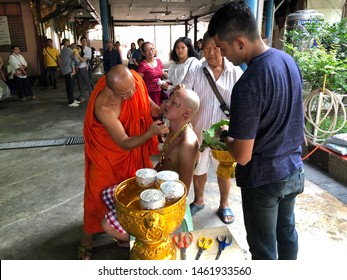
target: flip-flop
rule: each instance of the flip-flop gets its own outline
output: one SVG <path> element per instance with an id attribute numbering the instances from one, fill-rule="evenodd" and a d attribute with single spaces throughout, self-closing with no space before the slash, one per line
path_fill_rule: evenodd
<path id="1" fill-rule="evenodd" d="M 79 245 L 78 250 L 78 259 L 81 260 L 91 260 L 92 258 L 92 248 L 89 246 L 87 246 Z"/>
<path id="2" fill-rule="evenodd" d="M 203 209 L 204 209 L 205 205 L 206 204 L 198 205 L 194 204 L 194 203 L 193 201 L 190 205 L 190 211 L 192 216 L 195 215 L 195 214 Z"/>
<path id="3" fill-rule="evenodd" d="M 224 208 L 226 209 L 219 208 L 217 212 L 218 217 L 222 220 L 222 222 L 226 224 L 230 224 L 234 222 L 235 218 L 235 217 L 231 209 L 229 208 Z M 230 220 L 225 219 L 229 216 L 230 216 L 233 218 Z"/>

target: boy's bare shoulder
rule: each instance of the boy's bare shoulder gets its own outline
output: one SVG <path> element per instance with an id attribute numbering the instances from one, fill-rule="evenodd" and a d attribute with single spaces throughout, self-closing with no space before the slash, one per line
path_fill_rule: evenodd
<path id="1" fill-rule="evenodd" d="M 189 126 L 186 131 L 184 139 L 184 143 L 188 146 L 193 147 L 199 146 L 199 144 L 197 136 L 191 127 Z"/>

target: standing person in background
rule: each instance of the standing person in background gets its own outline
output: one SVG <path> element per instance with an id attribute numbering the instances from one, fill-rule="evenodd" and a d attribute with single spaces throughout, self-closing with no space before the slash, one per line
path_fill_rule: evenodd
<path id="1" fill-rule="evenodd" d="M 16 95 L 16 91 L 14 79 L 14 74 L 12 72 L 12 67 L 9 63 L 9 56 L 8 58 L 8 62 L 6 68 L 7 77 L 7 81 L 6 82 L 10 89 L 11 95 L 12 96 Z M 12 55 L 12 52 L 11 53 Z"/>
<path id="2" fill-rule="evenodd" d="M 84 206 L 84 218 L 83 233 L 78 251 L 78 259 L 91 259 L 93 235 L 102 231 L 101 221 L 108 211 L 101 198 L 101 194 L 104 189 L 119 183 L 134 176 L 137 170 L 143 168 L 152 168 L 151 155 L 159 153 L 156 135 L 168 132 L 168 128 L 160 120 L 152 122 L 152 115 L 158 115 L 160 108 L 150 100 L 143 80 L 136 72 L 123 65 L 117 65 L 99 79 L 91 96 L 85 116 L 84 124 L 85 152 L 85 183 Z"/>
<path id="3" fill-rule="evenodd" d="M 137 69 L 138 74 L 142 77 L 146 85 L 149 95 L 153 102 L 160 106 L 162 102 L 161 95 L 161 88 L 158 84 L 159 79 L 164 75 L 163 65 L 160 59 L 154 57 L 154 49 L 153 45 L 149 42 L 142 43 L 142 52 L 144 55 L 144 59 L 140 64 Z"/>
<path id="4" fill-rule="evenodd" d="M 32 91 L 31 82 L 28 76 L 27 69 L 27 63 L 25 59 L 20 53 L 20 49 L 18 46 L 14 45 L 11 49 L 12 49 L 12 53 L 9 57 L 9 64 L 11 65 L 10 69 L 12 74 L 14 78 L 14 82 L 18 97 L 19 97 L 21 101 L 26 101 L 27 99 L 38 100 L 38 98 L 34 95 Z"/>
<path id="5" fill-rule="evenodd" d="M 80 40 L 82 46 L 81 46 L 83 54 L 82 57 L 83 61 L 78 64 L 77 78 L 79 86 L 79 90 L 80 94 L 77 100 L 81 102 L 82 104 L 85 100 L 84 95 L 84 87 L 88 93 L 89 97 L 93 89 L 92 88 L 90 78 L 88 70 L 89 65 L 88 65 L 87 61 L 91 59 L 91 50 L 87 45 L 87 39 L 84 35 Z"/>
<path id="6" fill-rule="evenodd" d="M 44 88 L 46 89 L 50 83 L 52 85 L 54 89 L 57 89 L 57 79 L 56 74 L 58 66 L 60 66 L 61 62 L 61 59 L 59 55 L 59 51 L 55 48 L 53 47 L 53 43 L 52 39 L 47 39 L 46 42 L 46 46 L 43 50 L 44 63 L 45 67 L 45 82 Z"/>
<path id="7" fill-rule="evenodd" d="M 135 66 L 135 70 L 137 70 L 137 68 L 140 64 L 142 60 L 143 56 L 142 51 L 142 44 L 144 43 L 144 39 L 143 38 L 139 38 L 137 41 L 137 43 L 139 47 L 139 48 L 134 50 L 133 55 L 133 61 Z"/>
<path id="8" fill-rule="evenodd" d="M 114 49 L 112 40 L 108 40 L 107 43 L 107 48 L 108 49 L 104 50 L 103 57 L 104 73 L 107 74 L 110 69 L 114 66 L 118 64 L 122 64 L 122 61 L 120 55 L 118 51 Z"/>
<path id="9" fill-rule="evenodd" d="M 61 51 L 61 68 L 62 74 L 64 78 L 65 83 L 68 102 L 68 106 L 71 107 L 78 107 L 80 102 L 74 99 L 74 95 L 75 77 L 76 72 L 75 67 L 75 62 L 73 58 L 73 52 L 70 47 L 70 42 L 68 39 L 64 38 L 62 42 L 63 47 Z"/>
<path id="10" fill-rule="evenodd" d="M 116 41 L 115 45 L 114 46 L 115 50 L 118 52 L 121 59 L 122 62 L 122 55 L 121 48 L 120 50 L 121 45 L 119 41 Z"/>
<path id="11" fill-rule="evenodd" d="M 196 50 L 198 54 L 198 59 L 200 60 L 204 57 L 203 48 L 203 43 L 202 41 L 204 40 L 200 39 L 196 42 Z"/>
<path id="12" fill-rule="evenodd" d="M 131 69 L 135 69 L 135 65 L 133 59 L 133 54 L 136 48 L 136 46 L 134 42 L 131 43 L 131 47 L 128 51 L 127 54 L 128 64 L 128 68 Z"/>
<path id="13" fill-rule="evenodd" d="M 171 62 L 169 66 L 168 75 L 168 82 L 160 84 L 162 88 L 167 91 L 170 91 L 169 85 L 171 84 L 173 88 L 177 85 L 181 83 L 189 69 L 192 69 L 201 64 L 198 59 L 198 55 L 192 44 L 190 39 L 186 37 L 181 37 L 176 40 L 173 49 L 170 55 Z"/>
<path id="14" fill-rule="evenodd" d="M 4 69 L 4 64 L 2 59 L 0 56 L 0 79 L 3 79 L 1 80 L 6 81 L 5 73 L 3 72 L 5 72 Z"/>
<path id="15" fill-rule="evenodd" d="M 222 50 L 222 54 L 235 65 L 246 63 L 248 67 L 242 76 L 234 86 L 231 98 L 230 121 L 229 128 L 225 140 L 228 149 L 237 162 L 236 173 L 236 181 L 241 190 L 244 221 L 247 234 L 247 239 L 253 259 L 269 259 L 292 260 L 297 259 L 298 247 L 298 237 L 295 227 L 295 217 L 294 212 L 296 196 L 304 190 L 304 173 L 301 155 L 301 146 L 304 141 L 304 118 L 302 94 L 302 77 L 300 71 L 293 58 L 284 52 L 267 46 L 262 39 L 258 30 L 257 22 L 251 10 L 244 1 L 236 0 L 224 6 L 215 13 L 210 21 L 208 28 L 208 34 L 213 37 L 216 44 Z"/>
<path id="16" fill-rule="evenodd" d="M 213 39 L 205 32 L 202 42 L 202 47 L 205 54 L 205 61 L 200 65 L 188 72 L 182 83 L 189 89 L 193 88 L 200 98 L 200 109 L 192 121 L 194 130 L 198 137 L 201 146 L 203 138 L 203 131 L 209 129 L 211 125 L 220 121 L 227 117 L 220 108 L 220 103 L 215 94 L 204 72 L 204 68 L 206 68 L 217 88 L 226 105 L 230 108 L 230 100 L 233 87 L 237 80 L 242 76 L 243 72 L 240 67 L 234 65 L 225 58 L 222 57 L 220 48 L 217 47 Z M 193 180 L 194 188 L 194 200 L 190 205 L 191 214 L 193 215 L 204 208 L 204 191 L 208 176 L 208 171 L 211 161 L 216 172 L 218 163 L 212 156 L 210 148 L 206 148 L 201 154 L 199 164 L 195 167 Z M 220 201 L 217 214 L 223 223 L 229 224 L 233 222 L 235 217 L 229 205 L 229 196 L 232 183 L 232 178 L 224 178 L 217 176 L 217 180 L 220 194 Z"/>

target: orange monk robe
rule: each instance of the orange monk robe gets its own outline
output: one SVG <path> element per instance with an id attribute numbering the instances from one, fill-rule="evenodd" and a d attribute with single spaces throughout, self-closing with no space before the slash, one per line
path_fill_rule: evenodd
<path id="1" fill-rule="evenodd" d="M 148 167 L 153 167 L 150 156 L 159 153 L 157 137 L 153 137 L 141 146 L 130 150 L 124 150 L 115 143 L 101 123 L 99 123 L 94 114 L 94 106 L 96 98 L 100 92 L 106 87 L 106 77 L 105 75 L 100 78 L 91 95 L 85 117 L 84 126 L 85 150 L 85 182 L 84 205 L 84 232 L 91 234 L 103 231 L 101 225 L 101 220 L 108 211 L 101 198 L 101 192 L 106 188 L 113 185 L 118 184 L 127 179 L 133 177 L 137 169 Z M 150 111 L 150 106 L 148 94 L 146 87 L 141 77 L 135 71 L 131 71 L 135 79 L 136 90 L 132 98 L 123 101 L 121 112 L 119 119 L 123 126 L 126 133 L 129 137 L 141 135 L 147 131 L 153 122 Z"/>

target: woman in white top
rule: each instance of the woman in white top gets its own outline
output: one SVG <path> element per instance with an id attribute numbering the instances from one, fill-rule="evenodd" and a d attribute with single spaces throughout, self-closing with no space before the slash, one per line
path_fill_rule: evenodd
<path id="1" fill-rule="evenodd" d="M 27 63 L 23 56 L 20 53 L 20 48 L 17 46 L 12 46 L 12 52 L 10 56 L 9 57 L 9 62 L 11 73 L 13 76 L 15 85 L 17 92 L 18 97 L 23 101 L 25 101 L 28 99 L 37 100 L 39 99 L 35 96 L 34 96 L 32 91 L 30 79 L 28 78 L 27 69 Z"/>
<path id="2" fill-rule="evenodd" d="M 128 68 L 130 69 L 134 69 L 136 68 L 133 60 L 133 52 L 135 51 L 136 47 L 135 43 L 133 41 L 131 44 L 131 48 L 129 49 L 127 53 L 127 57 L 129 61 L 128 62 Z"/>
<path id="3" fill-rule="evenodd" d="M 185 76 L 188 71 L 189 70 L 194 68 L 200 64 L 198 57 L 198 54 L 195 49 L 190 39 L 186 37 L 181 37 L 176 40 L 173 49 L 170 55 L 170 59 L 173 60 L 169 66 L 168 75 L 168 81 L 167 81 L 161 85 L 163 89 L 167 91 L 171 91 L 175 86 L 181 83 Z"/>

